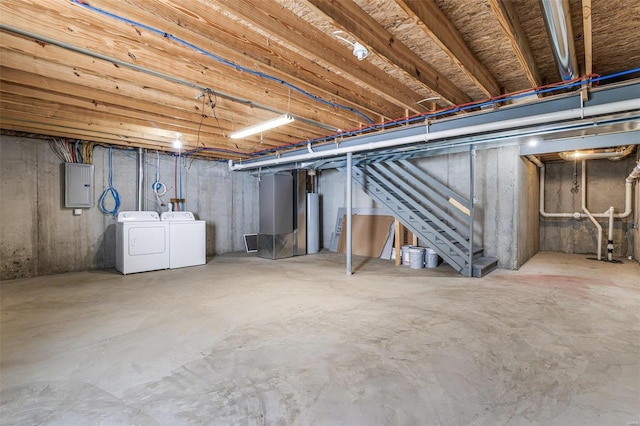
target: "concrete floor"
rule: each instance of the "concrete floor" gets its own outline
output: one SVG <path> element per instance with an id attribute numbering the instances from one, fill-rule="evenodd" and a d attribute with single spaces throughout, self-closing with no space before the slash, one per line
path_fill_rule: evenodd
<path id="1" fill-rule="evenodd" d="M 67 425 L 112 424 L 333 425 L 640 425 L 640 268 L 637 263 L 611 264 L 586 260 L 584 256 L 542 252 L 518 271 L 495 271 L 484 279 L 464 279 L 447 266 L 419 271 L 393 266 L 389 261 L 356 259 L 357 274 L 346 277 L 342 255 L 324 254 L 274 261 L 239 254 L 218 256 L 205 266 L 123 276 L 109 270 L 74 273 L 2 282 L 1 324 L 1 420 L 6 425 L 46 424 Z"/>

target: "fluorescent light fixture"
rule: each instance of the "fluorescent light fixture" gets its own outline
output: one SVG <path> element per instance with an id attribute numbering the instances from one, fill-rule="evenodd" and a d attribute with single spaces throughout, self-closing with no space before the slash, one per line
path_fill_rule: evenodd
<path id="1" fill-rule="evenodd" d="M 230 134 L 229 137 L 233 139 L 240 139 L 252 135 L 290 123 L 294 121 L 294 117 L 289 114 L 285 114 L 266 121 L 246 128 L 244 129 Z"/>

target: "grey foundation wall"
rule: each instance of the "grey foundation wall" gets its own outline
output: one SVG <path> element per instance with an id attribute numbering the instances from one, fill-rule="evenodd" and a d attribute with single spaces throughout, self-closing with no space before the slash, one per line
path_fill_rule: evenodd
<path id="1" fill-rule="evenodd" d="M 108 150 L 97 146 L 94 151 L 95 177 L 95 207 L 84 209 L 81 216 L 73 216 L 73 209 L 64 208 L 64 173 L 62 163 L 51 150 L 45 140 L 3 136 L 0 142 L 0 260 L 0 280 L 83 270 L 115 267 L 115 217 L 103 214 L 98 208 L 98 199 L 108 182 Z M 244 250 L 243 233 L 257 232 L 258 205 L 257 200 L 257 180 L 246 173 L 229 173 L 225 163 L 185 157 L 183 163 L 183 196 L 187 200 L 186 209 L 195 213 L 198 218 L 206 221 L 207 255 Z M 119 191 L 121 202 L 120 211 L 136 209 L 137 192 L 137 152 L 113 149 L 113 186 Z M 143 209 L 161 212 L 168 209 L 157 201 L 151 189 L 156 173 L 156 151 L 148 151 L 145 156 L 145 172 Z M 160 179 L 168 188 L 167 194 L 161 198 L 167 203 L 174 194 L 174 156 L 160 154 Z M 112 199 L 107 197 L 106 207 L 112 207 Z"/>
<path id="2" fill-rule="evenodd" d="M 603 213 L 612 205 L 617 213 L 623 212 L 625 207 L 625 179 L 633 168 L 636 162 L 634 155 L 623 160 L 613 161 L 606 159 L 590 160 L 586 161 L 587 191 L 587 208 L 593 213 Z M 563 219 L 543 218 L 541 222 L 541 250 L 559 252 L 593 255 L 597 254 L 597 228 L 588 218 L 575 219 Z M 581 212 L 582 169 L 580 161 L 576 162 L 546 162 L 545 197 L 545 211 L 549 213 L 558 212 Z M 631 249 L 627 236 L 628 227 L 634 222 L 634 212 L 627 219 L 614 219 L 614 257 L 626 256 Z M 602 256 L 606 256 L 607 250 L 608 219 L 599 217 L 598 221 L 603 228 Z M 629 236 L 635 232 L 631 228 Z"/>
<path id="3" fill-rule="evenodd" d="M 477 151 L 476 155 L 474 240 L 484 246 L 485 254 L 499 258 L 499 267 L 505 269 L 517 269 L 539 250 L 539 233 L 537 211 L 538 206 L 537 173 L 534 166 L 528 164 L 519 157 L 518 147 L 512 146 Z M 468 198 L 470 181 L 469 172 L 470 162 L 468 153 L 461 153 L 418 159 L 415 163 L 462 196 Z M 328 247 L 331 233 L 334 228 L 338 207 L 345 207 L 345 175 L 334 170 L 321 172 L 319 189 L 322 197 L 323 232 L 322 239 L 324 247 Z M 354 184 L 353 207 L 371 207 L 377 205 Z"/>

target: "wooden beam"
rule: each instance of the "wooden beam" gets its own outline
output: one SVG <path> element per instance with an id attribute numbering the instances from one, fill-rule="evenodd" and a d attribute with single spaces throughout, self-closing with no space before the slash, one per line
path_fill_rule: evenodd
<path id="1" fill-rule="evenodd" d="M 373 92 L 378 94 L 395 103 L 414 112 L 419 112 L 415 103 L 423 97 L 388 75 L 382 70 L 366 61 L 359 61 L 332 38 L 278 4 L 272 0 L 202 0 L 214 8 L 230 12 L 252 26 L 266 32 L 274 37 L 299 50 L 309 57 L 321 61 L 327 66 L 347 75 L 349 79 L 360 82 Z"/>
<path id="2" fill-rule="evenodd" d="M 117 7 L 118 12 L 132 19 L 144 22 L 157 28 L 161 28 L 197 46 L 207 46 L 208 50 L 235 62 L 254 68 L 299 85 L 325 99 L 329 99 L 362 110 L 366 114 L 381 114 L 388 118 L 399 118 L 402 109 L 397 102 L 391 102 L 377 94 L 353 84 L 353 82 L 310 59 L 275 42 L 271 42 L 258 32 L 248 31 L 236 21 L 220 13 L 212 13 L 211 7 L 197 2 L 190 3 L 188 11 L 183 5 L 173 1 L 158 2 L 147 0 L 120 0 Z M 97 0 L 90 4 L 108 10 L 115 8 L 112 0 Z"/>
<path id="3" fill-rule="evenodd" d="M 461 35 L 450 21 L 433 0 L 395 0 L 417 25 L 422 28 L 473 82 L 481 90 L 489 97 L 501 95 L 500 86 L 490 72 L 473 53 Z"/>
<path id="4" fill-rule="evenodd" d="M 487 0 L 497 18 L 511 44 L 515 54 L 524 72 L 532 87 L 537 87 L 542 85 L 541 78 L 532 52 L 513 6 L 510 0 Z"/>
<path id="5" fill-rule="evenodd" d="M 290 110 L 296 114 L 314 121 L 345 129 L 356 127 L 363 120 L 352 114 L 338 113 L 334 107 L 322 103 L 310 102 L 308 98 L 293 93 L 289 100 L 289 89 L 277 82 L 268 81 L 259 77 L 223 66 L 218 62 L 199 53 L 184 48 L 159 35 L 137 32 L 132 26 L 117 21 L 113 22 L 93 21 L 87 19 L 87 14 L 92 14 L 78 6 L 65 4 L 61 9 L 69 7 L 68 10 L 57 10 L 57 5 L 46 3 L 13 5 L 8 9 L 9 1 L 1 3 L 3 11 L 14 26 L 29 32 L 32 28 L 32 17 L 45 9 L 51 20 L 45 20 L 37 29 L 38 33 L 67 44 L 87 48 L 91 51 L 185 80 L 203 87 L 209 87 L 244 98 L 261 100 L 261 102 L 283 112 Z M 114 64 L 96 60 L 96 67 L 102 68 L 106 75 L 112 75 Z M 57 60 L 63 63 L 67 61 L 66 54 Z M 74 18 L 73 25 L 68 25 L 65 19 Z M 53 47 L 43 43 L 45 49 Z M 141 74 L 141 80 L 148 76 Z M 60 16 L 64 11 L 65 17 Z M 249 125 L 250 121 L 242 124 Z M 63 31 L 70 27 L 70 31 Z"/>
<path id="6" fill-rule="evenodd" d="M 582 0 L 583 31 L 585 63 L 585 67 L 584 72 L 585 76 L 591 75 L 593 73 L 592 56 L 592 22 L 591 18 L 592 14 L 591 0 Z M 581 95 L 583 101 L 587 101 L 589 96 L 589 89 L 591 84 L 583 85 Z"/>
<path id="7" fill-rule="evenodd" d="M 585 56 L 585 75 L 590 75 L 593 73 L 592 32 L 592 11 L 591 0 L 582 0 L 583 31 L 584 44 Z"/>
<path id="8" fill-rule="evenodd" d="M 462 104 L 472 101 L 470 97 L 445 77 L 425 62 L 406 46 L 399 41 L 376 21 L 351 0 L 307 0 L 332 20 L 339 27 L 352 34 L 381 56 L 404 71 L 418 81 L 441 96 L 443 100 L 452 104 Z"/>

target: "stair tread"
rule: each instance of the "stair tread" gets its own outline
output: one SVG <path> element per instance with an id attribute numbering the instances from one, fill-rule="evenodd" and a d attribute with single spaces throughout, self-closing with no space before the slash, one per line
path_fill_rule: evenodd
<path id="1" fill-rule="evenodd" d="M 498 259 L 494 257 L 481 257 L 474 261 L 473 266 L 472 275 L 477 278 L 481 278 L 485 276 L 497 268 Z"/>

